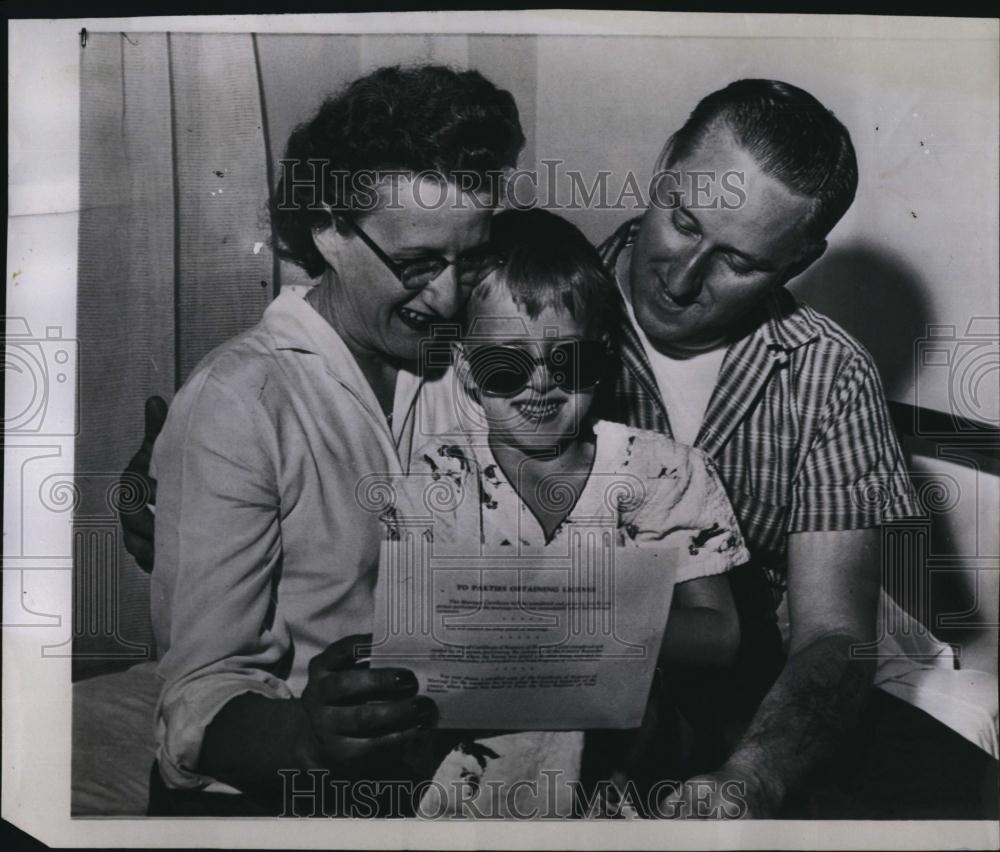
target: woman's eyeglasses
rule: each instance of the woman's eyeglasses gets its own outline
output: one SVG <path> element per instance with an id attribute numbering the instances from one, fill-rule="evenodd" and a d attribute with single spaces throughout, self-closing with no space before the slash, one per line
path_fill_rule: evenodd
<path id="1" fill-rule="evenodd" d="M 428 256 L 402 262 L 392 259 L 350 216 L 341 216 L 340 220 L 346 223 L 351 229 L 408 290 L 418 290 L 428 285 L 439 276 L 450 266 L 455 266 L 457 280 L 464 286 L 474 286 L 479 283 L 505 261 L 487 245 L 464 254 L 452 262 L 440 256 Z"/>
<path id="2" fill-rule="evenodd" d="M 567 340 L 549 344 L 541 355 L 543 344 L 468 344 L 466 356 L 474 382 L 482 393 L 493 396 L 504 397 L 516 396 L 527 387 L 537 366 L 543 364 L 548 371 L 550 380 L 567 393 L 577 393 L 596 386 L 604 371 L 609 350 L 605 342 L 590 340 Z"/>

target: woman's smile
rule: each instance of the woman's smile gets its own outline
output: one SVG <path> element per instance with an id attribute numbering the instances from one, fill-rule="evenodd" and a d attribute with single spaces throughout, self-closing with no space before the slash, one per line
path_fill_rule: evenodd
<path id="1" fill-rule="evenodd" d="M 434 313 L 429 313 L 415 310 L 408 307 L 402 306 L 396 309 L 396 315 L 405 325 L 414 330 L 421 333 L 425 333 L 430 327 L 432 323 L 443 318 Z"/>

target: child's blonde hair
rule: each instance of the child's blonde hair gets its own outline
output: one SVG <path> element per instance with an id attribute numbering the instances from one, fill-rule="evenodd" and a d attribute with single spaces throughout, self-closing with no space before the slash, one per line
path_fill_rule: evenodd
<path id="1" fill-rule="evenodd" d="M 501 287 L 533 319 L 547 308 L 566 311 L 596 335 L 612 332 L 617 327 L 620 302 L 615 286 L 597 251 L 577 227 L 558 215 L 538 208 L 502 211 L 493 217 L 491 227 L 491 246 L 502 259 L 502 265 L 473 291 L 469 306 Z"/>

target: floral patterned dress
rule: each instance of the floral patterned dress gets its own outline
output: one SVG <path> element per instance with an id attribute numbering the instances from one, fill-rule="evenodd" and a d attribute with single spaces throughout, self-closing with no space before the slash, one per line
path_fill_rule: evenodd
<path id="1" fill-rule="evenodd" d="M 430 442 L 412 456 L 409 484 L 422 492 L 422 504 L 435 504 L 434 550 L 468 552 L 470 547 L 483 556 L 530 556 L 545 548 L 555 548 L 573 525 L 612 524 L 620 547 L 662 548 L 680 553 L 675 576 L 664 581 L 678 583 L 727 571 L 749 559 L 732 507 L 710 459 L 701 452 L 658 434 L 602 420 L 592 424 L 596 440 L 593 468 L 574 505 L 571 490 L 540 482 L 540 496 L 568 513 L 550 537 L 496 461 L 484 437 L 453 443 Z M 442 762 L 420 805 L 420 814 L 431 817 L 456 816 L 519 818 L 568 816 L 572 813 L 574 788 L 579 782 L 584 733 L 580 731 L 524 731 L 494 735 L 469 734 Z M 444 485 L 451 496 L 443 501 L 432 493 Z M 391 510 L 386 516 L 388 524 L 399 520 Z"/>

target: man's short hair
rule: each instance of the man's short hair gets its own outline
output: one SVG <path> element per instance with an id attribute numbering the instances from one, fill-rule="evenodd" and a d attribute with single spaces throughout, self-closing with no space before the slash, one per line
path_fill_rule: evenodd
<path id="1" fill-rule="evenodd" d="M 708 95 L 699 102 L 684 125 L 667 141 L 666 169 L 693 152 L 709 132 L 721 125 L 728 129 L 740 145 L 752 156 L 764 173 L 780 181 L 790 189 L 815 200 L 807 226 L 818 239 L 823 239 L 853 203 L 858 179 L 856 156 L 848 131 L 838 119 L 812 95 L 800 88 L 784 82 L 764 79 L 742 79 Z"/>

